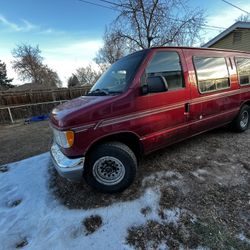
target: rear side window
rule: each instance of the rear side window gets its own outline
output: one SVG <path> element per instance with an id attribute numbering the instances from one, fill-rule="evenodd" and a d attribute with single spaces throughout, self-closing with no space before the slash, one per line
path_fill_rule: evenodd
<path id="1" fill-rule="evenodd" d="M 250 84 L 250 58 L 235 58 L 237 68 L 240 84 L 241 85 L 245 85 Z"/>
<path id="2" fill-rule="evenodd" d="M 183 76 L 182 69 L 179 56 L 177 52 L 167 51 L 159 51 L 161 52 L 156 52 L 146 69 L 146 76 L 162 76 L 166 80 L 168 87 L 169 90 L 179 89 L 184 87 L 184 81 Z"/>
<path id="3" fill-rule="evenodd" d="M 225 58 L 213 57 L 195 57 L 193 58 L 196 71 L 196 73 L 198 82 L 198 86 L 201 93 L 209 92 L 224 89 L 229 87 L 230 85 L 229 76 Z"/>

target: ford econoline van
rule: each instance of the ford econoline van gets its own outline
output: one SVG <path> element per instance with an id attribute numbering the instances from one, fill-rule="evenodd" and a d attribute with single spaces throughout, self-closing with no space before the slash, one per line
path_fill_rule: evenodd
<path id="1" fill-rule="evenodd" d="M 111 66 L 93 86 L 88 94 L 62 104 L 53 110 L 50 117 L 50 123 L 53 130 L 54 140 L 51 150 L 51 155 L 55 166 L 59 174 L 72 181 L 80 181 L 84 178 L 92 187 L 104 192 L 118 192 L 124 190 L 133 182 L 140 157 L 151 152 L 184 139 L 215 128 L 228 124 L 236 131 L 243 132 L 248 128 L 250 116 L 250 53 L 244 52 L 212 49 L 177 47 L 158 47 L 140 51 L 127 56 L 119 60 Z"/>

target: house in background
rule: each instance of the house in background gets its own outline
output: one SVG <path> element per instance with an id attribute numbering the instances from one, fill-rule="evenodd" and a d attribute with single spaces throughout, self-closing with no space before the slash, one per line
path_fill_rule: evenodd
<path id="1" fill-rule="evenodd" d="M 238 21 L 227 29 L 205 44 L 201 47 L 212 48 L 231 49 L 235 50 L 248 51 L 250 52 L 250 22 L 244 22 Z"/>

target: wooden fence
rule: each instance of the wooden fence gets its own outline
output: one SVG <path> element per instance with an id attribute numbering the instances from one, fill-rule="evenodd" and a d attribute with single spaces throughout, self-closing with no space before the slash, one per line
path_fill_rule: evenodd
<path id="1" fill-rule="evenodd" d="M 18 120 L 23 120 L 28 118 L 32 116 L 36 116 L 45 115 L 49 114 L 54 107 L 61 103 L 74 98 L 84 95 L 89 91 L 90 87 L 86 85 L 86 87 L 66 89 L 40 90 L 13 92 L 0 92 L 0 123 L 13 123 Z"/>
<path id="2" fill-rule="evenodd" d="M 89 90 L 91 86 L 81 86 L 83 87 L 71 88 L 67 88 L 49 89 L 21 91 L 10 92 L 12 91 L 4 92 L 0 92 L 0 106 L 9 106 L 16 105 L 29 104 L 55 101 L 66 100 L 72 99 L 86 94 Z"/>

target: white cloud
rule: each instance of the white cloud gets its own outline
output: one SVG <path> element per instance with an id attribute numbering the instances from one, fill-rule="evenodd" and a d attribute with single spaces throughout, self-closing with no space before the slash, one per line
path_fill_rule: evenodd
<path id="1" fill-rule="evenodd" d="M 39 27 L 33 24 L 26 20 L 22 19 L 20 24 L 15 23 L 10 21 L 2 15 L 0 15 L 0 24 L 2 24 L 9 29 L 18 32 L 25 32 L 33 30 Z"/>
<path id="2" fill-rule="evenodd" d="M 12 22 L 9 20 L 4 16 L 0 14 L 0 27 L 1 25 L 4 26 L 8 31 L 21 32 L 32 32 L 39 35 L 62 35 L 66 33 L 65 31 L 57 30 L 50 28 L 51 27 L 46 28 L 36 25 L 25 19 L 20 19 L 20 22 L 18 23 Z"/>
<path id="3" fill-rule="evenodd" d="M 25 30 L 28 31 L 33 30 L 39 27 L 35 25 L 24 19 L 21 19 L 21 20 L 25 25 Z"/>
<path id="4" fill-rule="evenodd" d="M 93 62 L 93 58 L 94 58 L 98 50 L 102 45 L 101 40 L 93 40 L 91 41 L 80 41 L 73 43 L 66 44 L 60 47 L 52 47 L 43 50 L 43 54 L 45 58 L 45 63 L 54 70 L 56 71 L 63 82 L 64 86 L 66 86 L 68 78 L 75 72 L 77 68 L 86 66 L 91 63 L 95 66 Z"/>
<path id="5" fill-rule="evenodd" d="M 227 28 L 233 24 L 235 23 L 235 19 L 237 19 L 240 15 L 244 14 L 243 12 L 235 8 L 231 7 L 226 7 L 219 12 L 214 15 L 208 17 L 208 21 L 207 24 L 210 25 L 215 26 L 219 26 Z M 243 9 L 250 10 L 250 4 L 245 4 Z"/>
<path id="6" fill-rule="evenodd" d="M 51 48 L 45 50 L 46 53 L 55 54 L 63 56 L 68 55 L 80 57 L 84 56 L 86 59 L 86 57 L 94 56 L 93 52 L 96 52 L 102 45 L 102 41 L 100 40 L 96 40 L 84 41 L 85 40 L 76 42 L 69 43 L 64 45 Z M 90 58 L 92 59 L 94 57 Z"/>
<path id="7" fill-rule="evenodd" d="M 0 14 L 0 27 L 1 33 L 12 31 L 19 33 L 24 32 L 28 32 L 28 34 L 24 37 L 17 33 L 17 39 L 14 40 L 18 43 L 22 43 L 35 44 L 39 43 L 42 53 L 41 53 L 44 58 L 44 63 L 57 72 L 64 85 L 66 85 L 68 79 L 77 68 L 86 66 L 91 63 L 98 50 L 102 45 L 102 41 L 97 39 L 91 40 L 73 40 L 73 37 L 69 38 L 66 34 L 66 32 L 61 30 L 57 30 L 49 27 L 45 28 L 41 26 L 36 25 L 25 19 L 20 19 L 19 23 L 12 22 L 4 16 Z M 18 77 L 15 71 L 13 70 L 11 62 L 13 59 L 11 52 L 15 45 L 11 39 L 9 42 L 0 41 L 0 50 L 1 60 L 6 63 L 8 78 L 14 78 L 13 84 L 21 84 L 23 83 Z M 32 39 L 33 35 L 36 35 L 34 40 Z M 30 37 L 30 39 L 26 39 Z"/>
<path id="8" fill-rule="evenodd" d="M 7 76 L 10 79 L 14 78 L 13 82 L 12 83 L 16 85 L 19 85 L 24 83 L 18 78 L 18 77 L 16 73 L 12 67 L 11 61 L 13 61 L 13 57 L 9 54 L 4 54 L 6 55 L 1 54 L 1 58 L 0 58 L 2 62 L 4 62 L 6 64 Z"/>
<path id="9" fill-rule="evenodd" d="M 70 42 L 59 47 L 54 46 L 50 45 L 45 47 L 45 45 L 41 46 L 42 55 L 44 58 L 44 63 L 57 72 L 59 76 L 62 81 L 64 86 L 66 86 L 68 78 L 75 72 L 77 68 L 86 66 L 91 63 L 95 67 L 93 60 L 98 50 L 102 45 L 102 40 L 93 40 L 91 41 L 79 41 L 74 43 Z M 11 53 L 5 50 L 0 48 L 1 60 L 6 63 L 7 72 L 8 78 L 14 78 L 13 84 L 23 84 L 23 82 L 19 79 L 17 74 L 13 69 L 11 63 L 13 60 Z"/>
<path id="10" fill-rule="evenodd" d="M 209 29 L 205 30 L 206 34 L 205 36 L 206 38 L 206 42 L 213 38 L 226 29 L 235 23 L 235 19 L 237 19 L 240 15 L 244 14 L 243 12 L 238 9 L 234 8 L 235 7 L 225 5 L 225 8 L 217 10 L 219 11 L 217 12 L 212 13 L 214 14 L 208 16 L 207 21 L 207 25 L 219 27 L 224 27 L 221 29 Z M 250 3 L 244 3 L 244 6 L 240 5 L 237 5 L 248 11 L 250 11 Z"/>

